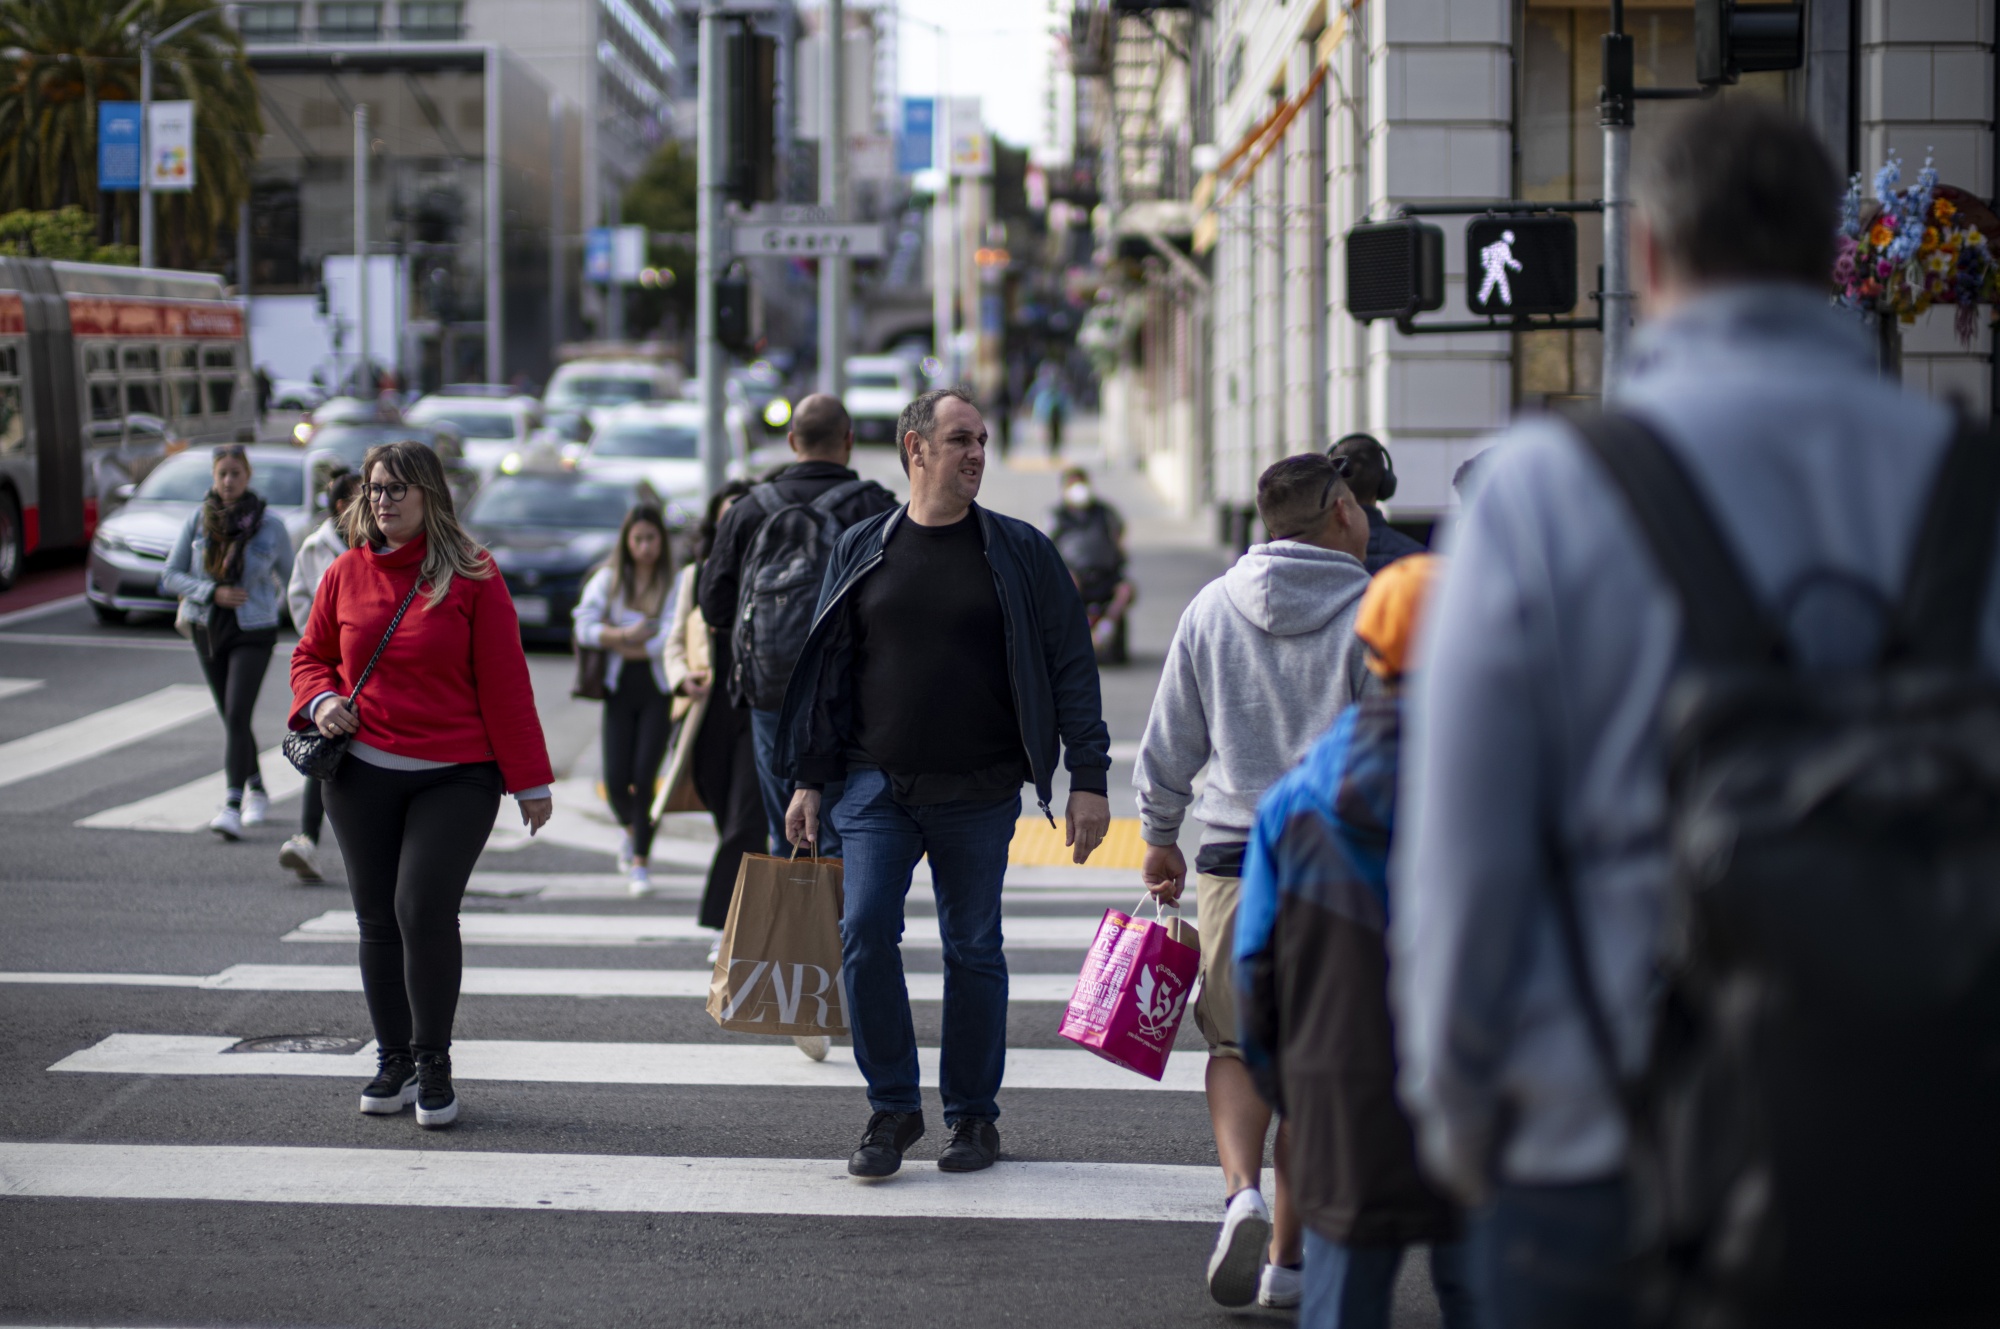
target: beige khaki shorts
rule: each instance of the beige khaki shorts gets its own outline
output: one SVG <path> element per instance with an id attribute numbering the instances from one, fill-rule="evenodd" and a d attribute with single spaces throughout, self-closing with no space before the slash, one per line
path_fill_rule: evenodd
<path id="1" fill-rule="evenodd" d="M 1243 1059 L 1239 1039 L 1238 1009 L 1233 957 L 1235 924 L 1240 891 L 1240 878 L 1196 874 L 1201 989 L 1193 1008 L 1193 1019 L 1208 1045 L 1209 1056 Z"/>

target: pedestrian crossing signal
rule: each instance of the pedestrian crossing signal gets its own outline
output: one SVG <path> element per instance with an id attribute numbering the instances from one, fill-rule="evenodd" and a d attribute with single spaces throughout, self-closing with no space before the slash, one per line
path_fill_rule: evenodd
<path id="1" fill-rule="evenodd" d="M 1406 218 L 1376 223 L 1364 223 L 1351 229 L 1345 238 L 1347 290 L 1346 301 L 1350 314 L 1364 322 L 1379 318 L 1407 319 L 1418 312 L 1440 309 L 1444 301 L 1444 241 L 1440 228 Z"/>
<path id="2" fill-rule="evenodd" d="M 1466 230 L 1467 305 L 1474 314 L 1502 318 L 1566 314 L 1575 308 L 1577 300 L 1577 239 L 1574 219 L 1567 215 L 1484 216 L 1469 221 Z"/>

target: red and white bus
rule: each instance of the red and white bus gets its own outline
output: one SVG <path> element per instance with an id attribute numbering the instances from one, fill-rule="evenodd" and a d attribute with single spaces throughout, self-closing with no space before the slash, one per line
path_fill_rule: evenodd
<path id="1" fill-rule="evenodd" d="M 243 309 L 224 297 L 221 279 L 207 274 L 0 257 L 0 591 L 12 584 L 28 552 L 85 546 L 93 534 L 101 502 L 167 453 L 189 445 L 233 440 L 257 425 Z"/>

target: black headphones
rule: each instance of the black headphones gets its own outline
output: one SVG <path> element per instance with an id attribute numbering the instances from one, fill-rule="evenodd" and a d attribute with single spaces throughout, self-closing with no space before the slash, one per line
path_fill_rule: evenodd
<path id="1" fill-rule="evenodd" d="M 1370 434 L 1358 432 L 1340 438 L 1328 451 L 1328 456 L 1333 456 L 1344 446 L 1351 443 L 1358 445 L 1356 451 L 1371 449 L 1381 458 L 1383 473 L 1376 495 L 1379 501 L 1391 500 L 1397 491 L 1398 481 L 1391 457 L 1386 448 Z"/>

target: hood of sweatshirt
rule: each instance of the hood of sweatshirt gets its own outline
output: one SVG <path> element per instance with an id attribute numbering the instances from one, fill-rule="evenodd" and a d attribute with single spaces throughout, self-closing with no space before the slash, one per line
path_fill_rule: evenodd
<path id="1" fill-rule="evenodd" d="M 1223 576 L 1224 589 L 1234 607 L 1257 628 L 1276 636 L 1294 636 L 1320 631 L 1335 617 L 1351 608 L 1366 591 L 1370 579 L 1362 563 L 1349 555 L 1288 539 L 1252 546 Z"/>

